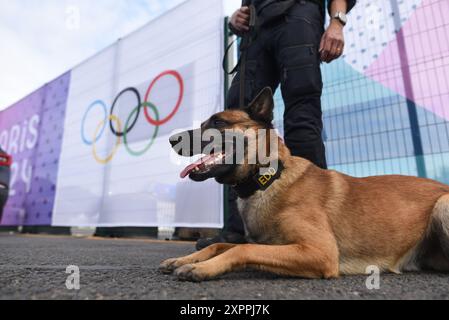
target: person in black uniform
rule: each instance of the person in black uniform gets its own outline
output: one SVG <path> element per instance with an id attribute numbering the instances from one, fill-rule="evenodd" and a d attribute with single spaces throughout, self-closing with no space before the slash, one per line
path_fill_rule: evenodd
<path id="1" fill-rule="evenodd" d="M 0 148 L 0 222 L 1 222 L 3 210 L 4 207 L 8 198 L 10 177 L 11 171 L 10 172 L 11 158 Z"/>
<path id="2" fill-rule="evenodd" d="M 344 50 L 344 40 L 343 29 L 347 21 L 346 14 L 355 6 L 356 0 L 330 0 L 327 7 L 331 20 L 328 29 L 324 29 L 326 6 L 326 0 L 297 0 L 288 10 L 259 27 L 252 43 L 246 50 L 245 83 L 244 101 L 246 106 L 263 88 L 270 86 L 274 92 L 280 84 L 285 107 L 284 122 L 285 142 L 293 155 L 307 159 L 323 169 L 327 169 L 324 144 L 322 137 L 323 124 L 322 119 L 321 98 L 323 86 L 320 66 L 321 62 L 329 63 L 341 56 Z M 225 230 L 216 238 L 200 239 L 197 243 L 197 250 L 202 249 L 214 243 L 245 243 L 243 222 L 238 212 L 235 193 L 231 190 L 229 197 L 230 216 Z M 258 16 L 269 15 L 282 0 L 243 0 L 242 7 L 233 14 L 229 27 L 237 36 L 245 36 L 250 30 L 250 4 L 254 5 Z M 240 106 L 240 72 L 237 72 L 228 93 L 227 108 L 235 108 Z"/>

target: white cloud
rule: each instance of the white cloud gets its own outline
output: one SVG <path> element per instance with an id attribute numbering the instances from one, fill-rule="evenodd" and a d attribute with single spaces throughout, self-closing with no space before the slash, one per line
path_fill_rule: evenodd
<path id="1" fill-rule="evenodd" d="M 0 0 L 0 110 L 4 109 L 39 87 L 55 78 L 90 56 L 141 26 L 153 18 L 185 0 L 93 0 Z M 79 29 L 77 23 L 77 13 L 79 13 Z"/>

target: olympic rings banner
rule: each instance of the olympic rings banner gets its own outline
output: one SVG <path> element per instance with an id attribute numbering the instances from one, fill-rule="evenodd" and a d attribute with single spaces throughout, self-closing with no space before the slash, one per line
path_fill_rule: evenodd
<path id="1" fill-rule="evenodd" d="M 141 226 L 222 227 L 223 188 L 213 181 L 199 184 L 181 180 L 178 175 L 189 159 L 182 159 L 173 152 L 168 142 L 169 136 L 177 131 L 194 127 L 214 113 L 223 109 L 223 77 L 221 67 L 223 51 L 223 12 L 221 0 L 204 1 L 189 0 L 73 69 L 66 77 L 67 89 L 62 103 L 63 113 L 53 115 L 53 121 L 58 121 L 61 131 L 46 127 L 42 121 L 37 124 L 28 119 L 21 120 L 31 133 L 45 129 L 47 135 L 38 137 L 44 139 L 49 135 L 60 137 L 58 148 L 52 148 L 58 159 L 44 172 L 55 172 L 49 187 L 54 192 L 47 195 L 45 217 L 39 224 L 51 224 L 55 226 Z M 25 216 L 30 208 L 15 204 L 21 210 L 20 219 L 7 218 L 6 224 L 26 224 Z M 34 181 L 30 181 L 30 189 L 34 189 Z"/>
<path id="2" fill-rule="evenodd" d="M 122 144 L 130 156 L 140 157 L 147 153 L 154 143 L 159 134 L 164 132 L 160 129 L 163 126 L 167 128 L 166 124 L 172 120 L 180 110 L 181 105 L 185 102 L 184 95 L 185 86 L 183 77 L 178 71 L 172 70 L 168 70 L 163 72 L 153 79 L 146 91 L 144 101 L 138 88 L 134 87 L 129 87 L 122 90 L 114 99 L 112 104 L 109 108 L 103 100 L 96 100 L 91 103 L 86 110 L 83 116 L 81 124 L 81 138 L 84 144 L 92 149 L 92 155 L 96 162 L 104 165 L 112 161 Z M 149 101 L 150 95 L 155 96 L 156 94 L 152 92 L 157 83 L 167 76 L 173 77 L 177 81 L 179 94 L 174 100 L 175 102 L 174 107 L 164 119 L 160 119 L 160 113 L 156 105 Z M 99 156 L 97 150 L 97 143 L 105 135 L 105 130 L 110 130 L 114 138 L 114 145 L 109 154 L 103 157 Z M 104 116 L 94 128 L 94 133 L 91 139 L 86 132 L 86 124 L 92 109 L 97 107 L 103 111 Z M 134 142 L 139 142 L 145 139 L 145 134 L 148 135 L 148 126 L 153 127 L 152 133 L 148 143 L 140 150 L 133 150 L 130 145 Z M 114 113 L 120 105 L 123 112 L 128 107 L 131 112 L 122 119 Z M 169 90 L 158 94 L 166 99 L 175 91 L 173 85 L 167 82 Z M 138 122 L 140 116 L 145 117 L 146 125 L 137 126 Z M 187 117 L 183 117 L 184 126 L 188 126 L 193 119 Z M 141 132 L 133 137 L 132 136 L 135 130 Z M 135 100 L 131 102 L 131 95 Z M 130 95 L 126 101 L 126 95 Z"/>

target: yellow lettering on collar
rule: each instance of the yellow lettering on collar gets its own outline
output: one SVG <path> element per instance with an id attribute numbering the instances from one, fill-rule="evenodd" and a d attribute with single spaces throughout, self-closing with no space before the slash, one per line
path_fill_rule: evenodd
<path id="1" fill-rule="evenodd" d="M 261 186 L 266 186 L 273 178 L 276 174 L 277 172 L 274 168 L 270 167 L 268 169 L 266 174 L 258 178 L 258 182 L 259 182 Z"/>
<path id="2" fill-rule="evenodd" d="M 263 176 L 259 178 L 259 182 L 264 186 L 270 181 L 272 176 L 270 175 L 267 175 Z"/>

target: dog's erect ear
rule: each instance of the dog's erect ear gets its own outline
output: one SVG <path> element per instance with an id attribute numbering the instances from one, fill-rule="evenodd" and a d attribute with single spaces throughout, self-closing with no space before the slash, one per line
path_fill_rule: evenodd
<path id="1" fill-rule="evenodd" d="M 271 124 L 273 120 L 274 116 L 273 112 L 274 106 L 273 93 L 270 87 L 266 87 L 261 91 L 255 99 L 251 102 L 247 108 L 247 111 L 251 118 L 257 121 L 261 121 L 267 124 Z"/>

